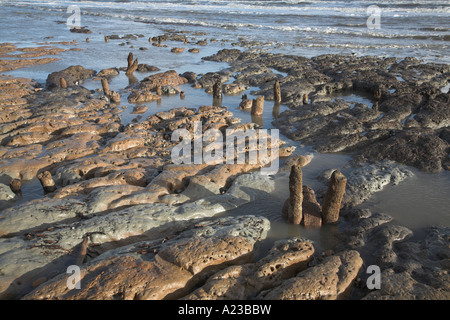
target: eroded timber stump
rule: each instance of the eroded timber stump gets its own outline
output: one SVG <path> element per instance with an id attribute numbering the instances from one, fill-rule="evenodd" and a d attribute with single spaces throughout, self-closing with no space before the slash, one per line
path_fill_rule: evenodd
<path id="1" fill-rule="evenodd" d="M 109 96 L 110 95 L 110 91 L 108 82 L 106 78 L 102 78 L 101 81 L 103 91 L 105 96 Z"/>
<path id="2" fill-rule="evenodd" d="M 262 96 L 258 96 L 256 100 L 255 98 L 253 101 L 251 112 L 251 115 L 261 115 L 263 114 L 264 106 L 264 97 Z"/>
<path id="3" fill-rule="evenodd" d="M 321 207 L 316 198 L 315 193 L 313 189 L 307 186 L 303 186 L 303 199 L 302 206 L 303 222 L 304 226 L 308 228 L 312 228 L 321 227 L 322 223 Z"/>
<path id="4" fill-rule="evenodd" d="M 60 78 L 60 88 L 64 88 L 63 89 L 67 88 L 67 83 L 65 79 L 64 78 Z"/>
<path id="5" fill-rule="evenodd" d="M 127 59 L 127 66 L 126 75 L 131 75 L 137 70 L 138 66 L 138 59 L 135 59 L 133 62 L 133 54 L 130 52 Z"/>
<path id="6" fill-rule="evenodd" d="M 338 221 L 340 209 L 347 181 L 347 179 L 339 170 L 335 170 L 332 174 L 328 186 L 327 191 L 325 195 L 322 210 L 322 218 L 324 224 L 329 223 L 334 223 Z"/>
<path id="7" fill-rule="evenodd" d="M 222 99 L 222 85 L 220 80 L 219 80 L 215 82 L 213 86 L 213 98 L 216 99 Z"/>
<path id="8" fill-rule="evenodd" d="M 281 90 L 279 80 L 276 80 L 275 84 L 274 85 L 274 101 L 280 103 L 282 99 L 281 98 Z"/>
<path id="9" fill-rule="evenodd" d="M 10 182 L 10 187 L 12 191 L 16 194 L 20 194 L 21 192 L 21 186 L 22 188 L 21 180 L 17 179 L 12 179 Z"/>

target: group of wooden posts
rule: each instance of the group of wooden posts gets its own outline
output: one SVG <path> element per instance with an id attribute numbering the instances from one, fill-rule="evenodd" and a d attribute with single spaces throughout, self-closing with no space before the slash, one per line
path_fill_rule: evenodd
<path id="1" fill-rule="evenodd" d="M 339 170 L 335 170 L 331 175 L 326 193 L 324 197 L 322 206 L 317 202 L 314 191 L 307 186 L 303 186 L 302 180 L 302 171 L 300 165 L 292 165 L 289 178 L 289 197 L 285 202 L 282 211 L 282 216 L 293 224 L 302 224 L 306 227 L 319 227 L 323 224 L 330 224 L 338 221 L 342 201 L 345 191 L 347 179 Z"/>
<path id="2" fill-rule="evenodd" d="M 259 116 L 263 114 L 264 106 L 264 96 L 259 96 L 255 99 L 250 102 L 247 98 L 246 94 L 242 95 L 242 100 L 240 107 L 241 109 L 251 109 L 251 116 Z M 213 101 L 221 101 L 223 95 L 222 92 L 222 84 L 220 79 L 214 83 L 213 88 Z M 279 105 L 281 103 L 282 99 L 280 84 L 278 80 L 276 80 L 273 87 L 274 97 L 274 102 Z M 302 97 L 303 104 L 308 104 L 309 101 L 308 94 L 304 94 Z M 248 106 L 241 108 L 241 106 L 247 105 L 247 101 L 249 102 Z"/>
<path id="3" fill-rule="evenodd" d="M 317 202 L 314 191 L 310 188 L 302 185 L 302 173 L 301 166 L 297 165 L 292 165 L 289 180 L 289 197 L 284 204 L 281 215 L 293 224 L 302 224 L 308 227 L 319 227 L 323 224 L 330 224 L 338 221 L 342 201 L 346 186 L 347 178 L 338 170 L 334 171 L 331 176 L 326 194 L 322 206 Z M 263 114 L 264 104 L 264 96 L 259 96 L 253 100 L 251 106 L 251 115 L 259 116 Z M 277 79 L 273 86 L 275 103 L 280 103 L 282 100 L 280 84 Z M 213 99 L 222 99 L 222 87 L 220 79 L 213 86 Z M 308 95 L 304 94 L 302 98 L 304 104 L 308 104 Z M 246 95 L 244 95 L 242 100 L 246 100 Z"/>
<path id="4" fill-rule="evenodd" d="M 54 181 L 50 172 L 49 171 L 45 171 L 38 174 L 37 177 L 39 180 L 44 190 L 45 194 L 53 192 L 57 189 L 56 185 Z M 15 178 L 10 181 L 10 187 L 12 191 L 16 194 L 21 194 L 22 192 L 22 183 L 20 179 Z"/>

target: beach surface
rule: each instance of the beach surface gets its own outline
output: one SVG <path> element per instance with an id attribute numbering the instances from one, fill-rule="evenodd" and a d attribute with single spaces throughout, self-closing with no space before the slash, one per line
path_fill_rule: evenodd
<path id="1" fill-rule="evenodd" d="M 119 2 L 52 2 L 0 2 L 2 12 L 0 54 L 0 299 L 170 299 L 298 300 L 345 299 L 450 299 L 450 197 L 449 145 L 450 141 L 450 67 L 447 55 L 448 30 L 441 24 L 448 19 L 448 3 L 407 5 L 400 2 L 382 4 L 384 29 L 368 30 L 366 8 L 360 1 L 348 8 L 341 1 L 327 1 L 317 6 L 306 2 L 216 2 L 202 1 L 125 3 Z M 201 135 L 199 150 L 193 142 L 193 163 L 180 163 L 178 134 Z M 239 148 L 238 142 L 227 143 L 227 132 L 256 133 L 243 148 L 249 159 L 239 163 L 237 151 L 226 159 L 226 148 Z M 81 7 L 81 28 L 68 28 L 69 4 Z M 224 137 L 215 146 L 214 160 L 205 161 L 212 132 Z M 381 288 L 370 286 L 369 265 L 380 269 Z M 419 17 L 421 24 L 403 34 L 395 21 L 401 20 L 403 28 Z M 261 154 L 267 150 L 263 137 L 272 144 L 264 163 Z M 79 272 L 79 287 L 73 282 L 69 270 Z M 249 161 L 251 154 L 259 154 L 257 163 Z M 197 150 L 204 158 L 195 162 Z M 264 174 L 270 166 L 276 170 Z"/>

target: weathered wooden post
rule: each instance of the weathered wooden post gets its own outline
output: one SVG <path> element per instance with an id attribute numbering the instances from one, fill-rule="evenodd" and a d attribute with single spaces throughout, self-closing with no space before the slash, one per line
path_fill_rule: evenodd
<path id="1" fill-rule="evenodd" d="M 317 202 L 314 190 L 307 186 L 303 186 L 302 192 L 303 192 L 302 212 L 303 216 L 303 223 L 305 227 L 310 228 L 314 228 L 322 226 L 321 205 Z"/>
<path id="2" fill-rule="evenodd" d="M 274 86 L 274 101 L 280 103 L 281 101 L 281 90 L 279 82 L 279 80 L 276 80 Z"/>
<path id="3" fill-rule="evenodd" d="M 289 180 L 289 198 L 285 202 L 282 211 L 282 216 L 287 219 L 291 223 L 296 224 L 300 224 L 302 220 L 302 204 L 303 200 L 302 179 L 302 171 L 300 165 L 292 165 Z"/>
<path id="4" fill-rule="evenodd" d="M 103 92 L 105 96 L 109 96 L 110 95 L 110 91 L 108 82 L 106 78 L 102 78 L 101 81 Z"/>
<path id="5" fill-rule="evenodd" d="M 21 180 L 17 179 L 12 179 L 10 182 L 10 187 L 12 191 L 16 194 L 20 194 L 22 192 L 21 189 L 22 183 L 21 185 Z"/>
<path id="6" fill-rule="evenodd" d="M 378 101 L 380 100 L 382 95 L 382 91 L 381 88 L 376 88 L 378 89 L 374 90 L 374 98 L 377 102 Z"/>
<path id="7" fill-rule="evenodd" d="M 126 75 L 132 75 L 134 72 L 138 67 L 138 59 L 135 59 L 133 62 L 133 54 L 130 52 L 127 59 L 128 65 L 126 73 Z"/>
<path id="8" fill-rule="evenodd" d="M 67 83 L 65 79 L 64 78 L 60 78 L 60 88 L 64 88 L 63 89 L 67 88 Z"/>
<path id="9" fill-rule="evenodd" d="M 218 80 L 214 83 L 213 88 L 213 98 L 216 99 L 222 99 L 222 87 L 221 80 Z"/>
<path id="10" fill-rule="evenodd" d="M 327 191 L 325 195 L 322 210 L 322 215 L 323 223 L 334 223 L 338 221 L 340 209 L 347 181 L 347 179 L 339 170 L 335 170 L 332 174 L 329 182 Z"/>
<path id="11" fill-rule="evenodd" d="M 280 111 L 280 108 L 281 106 L 279 102 L 274 102 L 274 104 L 272 114 L 275 120 L 276 119 L 277 119 L 279 115 Z"/>
<path id="12" fill-rule="evenodd" d="M 251 113 L 253 115 L 261 115 L 263 114 L 264 104 L 264 97 L 262 96 L 258 96 L 256 100 L 255 98 L 253 101 Z"/>
<path id="13" fill-rule="evenodd" d="M 56 190 L 55 182 L 54 181 L 50 172 L 49 171 L 45 171 L 38 174 L 38 176 L 37 176 L 40 181 L 45 193 L 50 193 Z"/>
<path id="14" fill-rule="evenodd" d="M 308 94 L 307 93 L 303 95 L 303 104 L 308 104 L 309 98 L 308 99 Z"/>
<path id="15" fill-rule="evenodd" d="M 162 95 L 162 87 L 159 83 L 156 87 L 156 94 L 160 96 Z"/>
<path id="16" fill-rule="evenodd" d="M 120 103 L 121 100 L 120 95 L 119 93 L 114 91 L 110 91 L 109 97 L 111 102 L 114 103 Z"/>

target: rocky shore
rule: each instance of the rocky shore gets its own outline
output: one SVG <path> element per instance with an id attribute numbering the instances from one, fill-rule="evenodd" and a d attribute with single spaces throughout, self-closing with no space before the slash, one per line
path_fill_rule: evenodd
<path id="1" fill-rule="evenodd" d="M 356 152 L 360 161 L 366 160 L 375 161 L 386 159 L 413 166 L 431 172 L 437 172 L 443 169 L 448 170 L 448 131 L 450 115 L 450 103 L 448 93 L 443 93 L 440 89 L 447 85 L 450 72 L 450 66 L 431 63 L 421 63 L 418 59 L 412 58 L 399 59 L 393 58 L 324 55 L 309 59 L 301 57 L 255 51 L 243 52 L 237 49 L 225 49 L 212 56 L 204 58 L 212 61 L 229 62 L 231 67 L 217 73 L 217 77 L 234 77 L 236 85 L 247 85 L 260 88 L 255 94 L 264 96 L 266 100 L 274 100 L 274 84 L 277 80 L 281 89 L 281 101 L 292 109 L 279 115 L 274 124 L 288 137 L 314 147 L 318 152 Z M 367 97 L 368 103 L 349 102 L 339 98 L 349 93 Z"/>
<path id="2" fill-rule="evenodd" d="M 0 75 L 0 205 L 0 299 L 287 299 L 291 300 L 338 299 L 450 299 L 450 228 L 445 226 L 429 227 L 424 238 L 413 238 L 411 230 L 395 223 L 390 215 L 359 208 L 365 201 L 388 185 L 396 185 L 413 175 L 406 164 L 432 173 L 449 169 L 449 130 L 450 108 L 449 94 L 441 91 L 450 77 L 450 66 L 420 62 L 412 57 L 404 59 L 326 55 L 310 59 L 251 50 L 225 49 L 204 60 L 230 63 L 229 67 L 219 72 L 197 75 L 194 71 L 182 73 L 141 64 L 130 55 L 127 68 L 96 70 L 75 66 L 49 74 L 45 85 L 29 79 Z M 212 129 L 224 133 L 228 130 L 245 130 L 259 128 L 256 123 L 243 123 L 232 113 L 238 106 L 225 107 L 217 103 L 196 108 L 182 106 L 153 114 L 124 125 L 119 115 L 123 110 L 119 101 L 127 101 L 135 106 L 133 113 L 141 115 L 148 110 L 142 103 L 158 101 L 169 95 L 182 94 L 181 85 L 188 85 L 213 95 L 239 94 L 256 87 L 254 95 L 264 97 L 249 103 L 252 114 L 264 100 L 287 105 L 291 109 L 277 115 L 273 123 L 286 137 L 312 147 L 318 152 L 346 152 L 355 155 L 345 172 L 346 186 L 338 219 L 321 232 L 332 232 L 337 244 L 331 250 L 321 251 L 307 238 L 289 237 L 272 242 L 270 250 L 263 249 L 273 218 L 258 211 L 257 203 L 276 191 L 276 177 L 258 172 L 268 163 L 218 164 L 174 164 L 170 154 L 177 142 L 171 138 L 175 130 L 182 129 L 194 134 L 194 123 L 200 122 L 202 133 Z M 300 184 L 298 189 L 306 203 L 320 211 L 326 201 L 328 184 L 336 168 L 330 168 L 316 178 L 321 187 L 314 190 Z M 293 153 L 295 148 L 281 139 L 276 141 L 283 166 L 279 174 L 286 174 L 293 166 L 306 167 L 311 158 Z M 154 72 L 140 81 L 134 81 L 120 93 L 109 90 L 108 80 L 124 72 L 131 76 L 138 69 Z M 31 201 L 21 201 L 20 183 L 39 178 L 45 196 Z M 372 264 L 381 268 L 381 288 L 373 291 L 367 287 L 367 268 Z M 79 266 L 81 271 L 81 289 L 68 288 L 68 266 Z M 369 95 L 370 105 L 342 100 L 338 96 L 347 91 Z M 94 78 L 102 80 L 102 90 L 87 90 L 82 81 Z M 228 211 L 253 204 L 255 209 L 242 216 L 227 216 Z M 58 50 L 46 47 L 29 51 L 35 56 L 57 54 Z M 4 59 L 0 65 L 3 71 L 19 68 L 17 60 Z M 0 45 L 3 55 L 16 51 L 12 45 Z M 52 62 L 28 60 L 20 66 Z M 161 47 L 166 38 L 148 39 Z"/>

